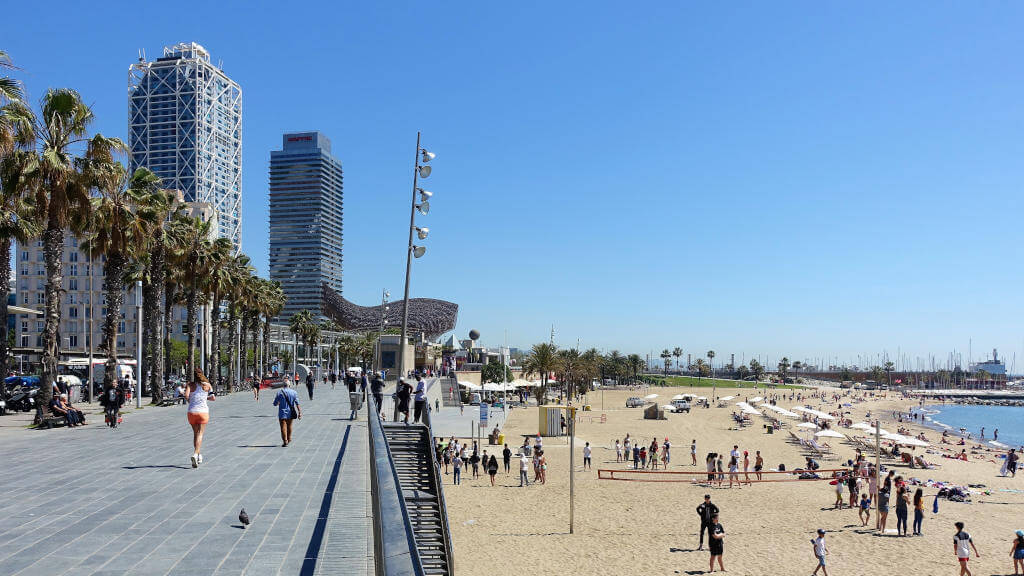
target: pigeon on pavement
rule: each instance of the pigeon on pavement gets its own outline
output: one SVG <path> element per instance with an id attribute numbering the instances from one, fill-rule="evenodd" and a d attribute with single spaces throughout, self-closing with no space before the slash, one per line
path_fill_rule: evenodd
<path id="1" fill-rule="evenodd" d="M 238 516 L 239 520 L 243 525 L 243 527 L 247 527 L 250 523 L 249 517 L 244 508 L 242 508 Z"/>

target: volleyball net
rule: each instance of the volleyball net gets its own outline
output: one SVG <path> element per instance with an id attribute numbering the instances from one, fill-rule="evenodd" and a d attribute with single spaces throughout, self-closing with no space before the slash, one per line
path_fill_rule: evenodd
<path id="1" fill-rule="evenodd" d="M 850 473 L 848 468 L 828 469 L 781 471 L 761 471 L 759 480 L 757 472 L 716 473 L 712 474 L 705 471 L 670 471 L 623 469 L 598 469 L 598 480 L 608 480 L 638 482 L 688 482 L 694 484 L 716 484 L 720 482 L 729 482 L 731 477 L 733 482 L 752 483 L 787 482 L 802 482 L 827 480 L 831 481 L 836 479 L 834 474 L 839 472 Z"/>

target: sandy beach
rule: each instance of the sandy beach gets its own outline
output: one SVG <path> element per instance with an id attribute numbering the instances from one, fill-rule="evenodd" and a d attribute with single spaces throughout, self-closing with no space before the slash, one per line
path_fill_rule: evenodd
<path id="1" fill-rule="evenodd" d="M 726 530 L 724 564 L 730 574 L 810 574 L 816 565 L 810 541 L 818 527 L 827 530 L 829 574 L 958 574 L 958 566 L 952 551 L 953 522 L 964 521 L 982 556 L 969 562 L 974 574 L 1013 574 L 1009 551 L 1024 503 L 1024 491 L 1024 481 L 1000 477 L 995 449 L 965 463 L 915 450 L 940 467 L 930 471 L 882 460 L 904 478 L 933 479 L 958 485 L 985 484 L 985 489 L 975 489 L 970 504 L 939 499 L 939 514 L 931 513 L 936 488 L 924 488 L 926 511 L 922 536 L 896 537 L 896 511 L 889 512 L 889 533 L 880 536 L 874 529 L 874 514 L 868 529 L 861 526 L 856 509 L 833 510 L 834 488 L 828 481 L 765 483 L 728 489 L 683 482 L 633 482 L 598 480 L 598 469 L 626 469 L 615 461 L 614 441 L 628 435 L 645 445 L 668 438 L 672 445 L 670 471 L 701 471 L 708 451 L 728 454 L 734 444 L 753 455 L 759 449 L 769 470 L 784 462 L 788 470 L 804 465 L 806 453 L 799 444 L 787 442 L 798 421 L 787 418 L 788 428 L 768 435 L 762 417 L 754 416 L 751 425 L 739 430 L 732 420 L 733 403 L 764 391 L 719 389 L 718 396 L 738 395 L 726 408 L 694 409 L 689 413 L 667 414 L 666 421 L 644 420 L 641 408 L 625 408 L 626 397 L 638 395 L 637 391 L 604 391 L 604 411 L 599 392 L 589 394 L 593 412 L 582 412 L 576 429 L 575 534 L 569 534 L 569 450 L 567 438 L 545 438 L 544 445 L 549 464 L 547 484 L 519 488 L 515 458 L 510 476 L 500 470 L 495 488 L 483 473 L 477 481 L 467 473 L 458 487 L 444 479 L 458 574 L 488 576 L 532 574 L 699 574 L 708 571 L 708 550 L 697 551 L 699 522 L 695 509 L 707 492 L 721 510 L 720 522 Z M 894 433 L 899 424 L 891 422 L 892 410 L 907 410 L 915 402 L 888 395 L 846 407 L 855 423 L 864 420 L 867 411 L 882 419 L 883 427 Z M 503 431 L 514 452 L 525 436 L 537 433 L 537 408 L 513 410 Z M 823 468 L 832 468 L 854 457 L 854 446 L 843 439 L 831 438 L 834 458 L 818 459 Z M 674 394 L 689 392 L 710 396 L 710 389 L 650 388 L 640 394 L 659 394 L 658 404 L 666 404 Z M 779 391 L 783 408 L 806 404 L 827 412 L 837 410 L 837 403 L 789 401 L 789 391 Z M 939 433 L 919 425 L 903 424 L 917 432 L 924 431 L 933 448 L 961 449 L 939 444 Z M 593 470 L 582 471 L 584 442 L 593 446 Z M 690 441 L 697 440 L 698 464 L 690 465 Z M 489 454 L 501 452 L 501 446 L 485 446 Z"/>

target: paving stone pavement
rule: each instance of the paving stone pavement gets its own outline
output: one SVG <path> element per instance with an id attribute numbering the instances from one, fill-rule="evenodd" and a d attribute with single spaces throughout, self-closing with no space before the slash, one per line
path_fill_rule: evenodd
<path id="1" fill-rule="evenodd" d="M 4 487 L 0 508 L 0 576 L 45 575 L 205 575 L 354 574 L 365 576 L 373 572 L 372 520 L 368 478 L 369 464 L 365 407 L 354 422 L 349 419 L 349 396 L 342 385 L 334 390 L 318 386 L 309 402 L 303 386 L 299 393 L 304 418 L 295 422 L 292 445 L 281 447 L 276 408 L 271 405 L 275 391 L 264 390 L 257 404 L 250 392 L 221 396 L 211 404 L 211 419 L 203 444 L 204 463 L 196 470 L 190 467 L 192 433 L 185 420 L 185 406 L 150 407 L 127 414 L 117 430 L 96 423 L 73 429 L 7 431 L 0 440 L 0 486 Z M 253 523 L 243 530 L 236 516 L 244 505 Z"/>

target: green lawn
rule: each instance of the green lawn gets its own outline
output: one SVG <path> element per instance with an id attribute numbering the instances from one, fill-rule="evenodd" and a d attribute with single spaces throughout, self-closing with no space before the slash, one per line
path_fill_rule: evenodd
<path id="1" fill-rule="evenodd" d="M 654 377 L 658 384 L 669 386 L 710 388 L 712 387 L 723 388 L 740 388 L 753 389 L 755 386 L 755 382 L 743 382 L 732 380 L 728 380 L 705 378 L 700 378 L 685 376 L 670 376 L 668 377 Z M 775 385 L 775 389 L 787 389 L 800 388 L 800 386 L 788 385 Z M 767 383 L 756 383 L 758 388 L 764 388 Z"/>

